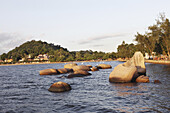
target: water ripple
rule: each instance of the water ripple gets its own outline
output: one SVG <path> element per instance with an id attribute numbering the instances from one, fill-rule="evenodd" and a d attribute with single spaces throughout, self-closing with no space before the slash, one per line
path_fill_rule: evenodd
<path id="1" fill-rule="evenodd" d="M 109 75 L 114 67 L 123 62 L 112 61 L 110 62 L 84 62 L 83 65 L 90 65 L 95 66 L 101 63 L 110 64 L 113 68 L 111 69 L 101 69 L 100 71 L 92 72 L 91 71 L 92 75 L 87 77 L 79 78 L 68 79 L 63 76 L 67 76 L 67 74 L 58 75 L 40 76 L 39 73 L 40 70 L 50 68 L 63 68 L 66 63 L 54 64 L 26 65 L 20 66 L 0 66 L 0 104 L 0 113 L 6 113 L 4 112 L 14 113 L 18 113 L 22 112 L 27 113 L 71 113 L 118 113 L 130 113 L 135 112 L 139 113 L 146 112 L 170 112 L 170 95 L 169 97 L 170 89 L 170 83 L 169 79 L 170 71 L 170 66 L 168 65 L 149 64 L 148 62 L 146 65 L 147 71 L 147 75 L 150 77 L 151 83 L 109 83 Z M 72 86 L 72 90 L 68 92 L 58 93 L 52 93 L 47 90 L 53 83 L 60 81 L 67 82 Z M 152 80 L 159 79 L 163 84 L 154 84 Z"/>

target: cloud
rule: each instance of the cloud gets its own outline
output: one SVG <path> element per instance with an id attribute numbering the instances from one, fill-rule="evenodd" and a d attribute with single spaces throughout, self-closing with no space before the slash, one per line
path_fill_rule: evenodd
<path id="1" fill-rule="evenodd" d="M 101 47 L 105 45 L 103 45 L 97 44 L 99 45 L 93 45 L 93 47 Z"/>
<path id="2" fill-rule="evenodd" d="M 4 32 L 0 32 L 0 55 L 3 53 L 5 53 L 11 50 L 25 42 L 33 38 L 33 36 L 25 36 L 19 33 L 12 33 Z"/>
<path id="3" fill-rule="evenodd" d="M 122 37 L 123 37 L 128 33 L 121 33 L 117 34 L 107 35 L 95 37 L 89 38 L 88 39 L 79 41 L 79 42 L 77 43 L 82 45 L 83 44 L 87 44 L 91 43 L 95 41 L 103 40 L 111 38 Z"/>

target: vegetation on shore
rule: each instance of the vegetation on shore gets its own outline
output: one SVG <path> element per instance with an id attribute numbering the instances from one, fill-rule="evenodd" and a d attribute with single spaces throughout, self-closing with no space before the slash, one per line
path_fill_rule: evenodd
<path id="1" fill-rule="evenodd" d="M 145 34 L 141 34 L 137 32 L 137 34 L 135 36 L 134 42 L 135 40 L 137 43 L 136 45 L 132 43 L 130 44 L 126 44 L 124 40 L 121 45 L 119 45 L 117 49 L 118 53 L 117 52 L 117 57 L 125 58 L 126 57 L 132 57 L 135 51 L 140 51 L 144 54 L 145 53 L 149 53 L 149 55 L 152 55 L 152 52 L 156 52 L 157 55 L 161 55 L 161 54 L 169 56 L 169 60 L 170 58 L 170 24 L 169 19 L 164 16 L 166 15 L 162 13 L 156 21 L 156 24 L 154 24 L 148 27 L 148 31 L 145 32 Z"/>
<path id="2" fill-rule="evenodd" d="M 29 41 L 14 49 L 8 52 L 7 54 L 5 53 L 2 54 L 1 57 L 2 60 L 8 59 L 12 59 L 14 63 L 19 61 L 20 59 L 24 58 L 26 63 L 27 62 L 31 61 L 29 62 L 35 61 L 32 59 L 35 59 L 38 55 L 42 54 L 47 54 L 48 58 L 48 61 L 53 62 L 73 61 L 80 61 L 91 60 L 102 59 L 104 60 L 110 58 L 116 58 L 116 54 L 114 52 L 110 53 L 99 52 L 90 50 L 82 51 L 73 51 L 71 52 L 64 48 L 59 45 L 49 44 L 46 42 L 31 40 L 33 41 Z M 28 57 L 29 56 L 31 57 Z"/>

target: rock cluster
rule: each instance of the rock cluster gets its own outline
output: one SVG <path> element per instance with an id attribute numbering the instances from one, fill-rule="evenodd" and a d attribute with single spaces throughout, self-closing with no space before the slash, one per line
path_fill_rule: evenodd
<path id="1" fill-rule="evenodd" d="M 146 69 L 145 67 L 143 54 L 140 52 L 135 52 L 134 56 L 129 60 L 123 64 L 120 64 L 114 68 L 114 70 L 110 73 L 109 80 L 111 82 L 136 82 L 134 81 L 139 82 L 149 82 L 149 77 L 146 77 Z"/>
<path id="2" fill-rule="evenodd" d="M 82 77 L 91 75 L 92 74 L 87 71 L 98 71 L 100 69 L 107 69 L 112 68 L 112 66 L 107 64 L 99 64 L 99 65 L 94 67 L 90 65 L 78 65 L 75 63 L 72 63 L 64 65 L 64 68 L 58 69 L 45 69 L 40 71 L 39 74 L 42 75 L 53 75 L 64 74 L 69 73 L 67 77 L 68 78 L 78 77 Z M 62 92 L 71 90 L 71 86 L 69 84 L 62 82 L 57 82 L 52 85 L 51 86 L 48 90 L 52 92 Z"/>
<path id="3" fill-rule="evenodd" d="M 119 83 L 126 82 L 131 82 L 146 83 L 150 82 L 148 76 L 146 76 L 146 67 L 145 67 L 143 54 L 140 52 L 135 52 L 134 56 L 129 60 L 126 62 L 122 64 L 117 65 L 114 69 L 110 74 L 109 77 L 109 81 L 112 82 L 121 82 Z M 87 71 L 97 71 L 100 69 L 107 69 L 112 68 L 112 66 L 107 64 L 100 64 L 96 66 L 86 65 L 78 65 L 75 63 L 70 63 L 72 64 L 68 64 L 64 65 L 64 68 L 58 69 L 45 69 L 40 71 L 40 75 L 51 75 L 64 74 L 69 73 L 67 77 L 68 78 L 78 77 L 82 77 L 91 75 L 92 74 Z M 71 90 L 71 86 L 68 84 L 60 81 L 53 84 L 51 86 L 48 90 L 52 92 L 62 92 Z M 161 83 L 159 80 L 155 80 L 154 83 Z"/>
<path id="4" fill-rule="evenodd" d="M 99 64 L 99 65 L 94 67 L 90 65 L 78 65 L 75 63 L 72 63 L 64 65 L 64 68 L 60 69 L 45 69 L 40 71 L 39 74 L 42 75 L 53 75 L 62 74 L 71 73 L 71 75 L 75 75 L 75 77 L 79 75 L 84 76 L 82 75 L 86 76 L 84 75 L 89 75 L 91 74 L 87 71 L 98 71 L 100 69 L 107 69 L 112 68 L 112 66 L 107 64 Z M 69 78 L 71 78 L 70 76 Z"/>

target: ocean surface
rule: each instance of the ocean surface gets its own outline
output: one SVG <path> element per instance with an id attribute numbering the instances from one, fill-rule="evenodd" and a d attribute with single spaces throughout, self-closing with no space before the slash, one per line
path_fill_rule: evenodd
<path id="1" fill-rule="evenodd" d="M 143 113 L 147 112 L 156 113 L 166 113 L 170 112 L 170 65 L 151 64 L 149 63 L 146 64 L 147 74 L 150 78 L 151 83 L 109 83 L 109 74 L 113 71 L 114 67 L 123 62 L 113 61 L 109 62 L 92 62 L 76 63 L 82 65 L 90 65 L 95 66 L 102 63 L 112 65 L 112 69 L 100 69 L 100 71 L 90 72 L 92 75 L 84 77 L 78 77 L 69 79 L 61 76 L 66 76 L 69 74 L 55 75 L 48 75 L 40 76 L 39 71 L 44 69 L 53 68 L 57 69 L 64 68 L 65 63 L 53 64 L 22 65 L 8 66 L 0 66 L 0 113 L 58 113 Z M 62 81 L 67 83 L 71 85 L 72 89 L 71 91 L 60 93 L 53 93 L 48 91 L 48 89 L 54 82 Z M 153 81 L 156 80 L 160 80 L 163 84 L 154 84 Z"/>

